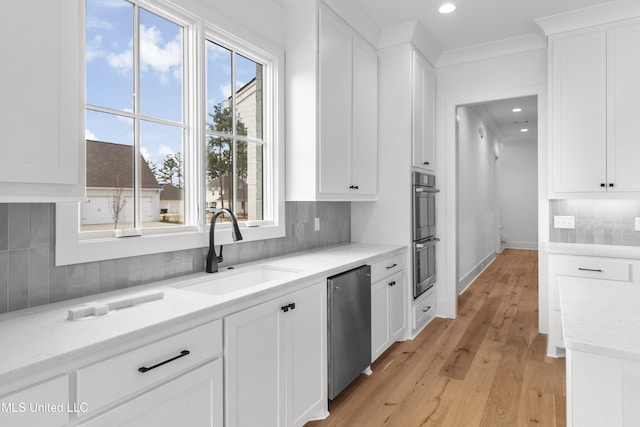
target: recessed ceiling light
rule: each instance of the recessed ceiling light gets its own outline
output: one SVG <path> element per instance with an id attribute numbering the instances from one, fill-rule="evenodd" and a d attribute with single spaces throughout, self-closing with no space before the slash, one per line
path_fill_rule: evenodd
<path id="1" fill-rule="evenodd" d="M 522 110 L 522 108 L 516 107 L 517 108 L 513 108 L 512 111 L 513 112 L 521 112 Z"/>
<path id="2" fill-rule="evenodd" d="M 455 11 L 456 7 L 454 4 L 450 3 L 446 3 L 442 5 L 438 10 L 441 14 L 447 14 L 452 12 Z"/>
<path id="3" fill-rule="evenodd" d="M 524 133 L 524 132 L 528 132 L 528 129 L 526 128 L 522 128 L 524 129 L 519 130 Z"/>

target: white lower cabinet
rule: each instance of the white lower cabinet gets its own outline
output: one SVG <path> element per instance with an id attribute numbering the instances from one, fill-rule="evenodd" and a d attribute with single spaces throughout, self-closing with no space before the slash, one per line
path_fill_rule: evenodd
<path id="1" fill-rule="evenodd" d="M 76 370 L 77 390 L 75 404 L 81 421 L 79 425 L 88 427 L 147 426 L 173 427 L 180 424 L 211 427 L 222 427 L 223 421 L 222 320 L 217 320 L 159 340 L 152 343 Z"/>
<path id="2" fill-rule="evenodd" d="M 312 419 L 327 416 L 327 316 L 326 283 L 321 282 L 299 291 L 225 317 L 225 423 L 226 427 L 247 426 L 276 427 L 301 426 Z"/>
<path id="3" fill-rule="evenodd" d="M 640 400 L 640 363 L 607 356 L 572 350 L 567 350 L 567 427 L 598 427 L 602 426 L 619 427 L 628 427 L 637 426 L 640 419 L 640 408 L 638 404 Z"/>
<path id="4" fill-rule="evenodd" d="M 85 427 L 110 427 L 114 426 L 129 427 L 148 426 L 161 427 L 190 426 L 223 427 L 223 376 L 222 359 L 218 359 L 179 377 L 110 410 L 99 416 L 79 425 Z"/>
<path id="5" fill-rule="evenodd" d="M 31 386 L 23 390 L 0 397 L 0 426 L 25 427 L 57 427 L 65 425 L 69 419 L 69 378 L 65 375 L 40 384 Z"/>
<path id="6" fill-rule="evenodd" d="M 405 313 L 406 297 L 404 279 L 404 272 L 401 271 L 383 280 L 377 282 L 372 285 L 371 294 L 372 308 L 371 312 L 372 318 L 372 362 L 376 360 L 386 349 L 403 335 L 406 329 L 406 318 Z"/>

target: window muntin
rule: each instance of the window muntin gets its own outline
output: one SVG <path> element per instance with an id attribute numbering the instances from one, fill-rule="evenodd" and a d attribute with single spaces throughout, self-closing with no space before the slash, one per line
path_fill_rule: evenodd
<path id="1" fill-rule="evenodd" d="M 84 232 L 134 228 L 143 229 L 185 224 L 185 169 L 183 159 L 186 132 L 183 63 L 185 59 L 184 26 L 128 1 L 98 0 L 87 0 L 87 38 L 86 73 L 87 201 L 81 205 L 80 231 Z M 120 126 L 109 126 L 115 117 Z M 116 88 L 114 96 L 110 83 Z"/>

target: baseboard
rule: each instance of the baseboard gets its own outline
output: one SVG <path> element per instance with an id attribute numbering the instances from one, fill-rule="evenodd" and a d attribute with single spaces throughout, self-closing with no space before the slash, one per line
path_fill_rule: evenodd
<path id="1" fill-rule="evenodd" d="M 538 243 L 536 242 L 528 242 L 512 241 L 509 241 L 505 242 L 504 248 L 515 249 L 536 250 L 538 249 Z"/>
<path id="2" fill-rule="evenodd" d="M 485 258 L 467 273 L 467 275 L 458 282 L 456 289 L 460 296 L 482 273 L 495 259 L 496 255 L 494 251 Z"/>

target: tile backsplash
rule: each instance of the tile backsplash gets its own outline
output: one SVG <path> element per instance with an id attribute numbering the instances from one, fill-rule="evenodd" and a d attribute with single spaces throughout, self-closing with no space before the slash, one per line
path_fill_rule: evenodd
<path id="1" fill-rule="evenodd" d="M 551 200 L 549 205 L 550 221 L 549 238 L 550 242 L 572 243 L 627 246 L 640 246 L 640 231 L 634 231 L 635 217 L 640 217 L 640 200 L 591 200 L 585 199 L 573 200 Z M 575 216 L 575 229 L 554 229 L 554 216 Z"/>
<path id="2" fill-rule="evenodd" d="M 208 248 L 200 248 L 65 266 L 55 266 L 55 204 L 0 204 L 0 313 L 61 301 L 203 271 Z M 224 260 L 221 267 L 342 243 L 349 242 L 351 237 L 351 206 L 349 202 L 286 202 L 286 236 L 281 238 L 225 245 L 223 250 Z M 314 221 L 316 217 L 320 218 L 320 231 L 314 231 Z"/>

